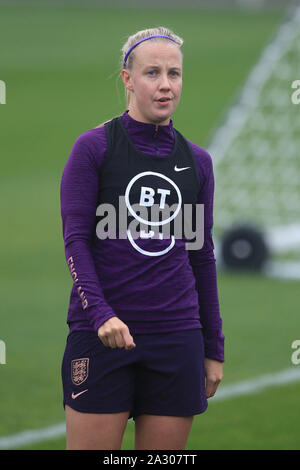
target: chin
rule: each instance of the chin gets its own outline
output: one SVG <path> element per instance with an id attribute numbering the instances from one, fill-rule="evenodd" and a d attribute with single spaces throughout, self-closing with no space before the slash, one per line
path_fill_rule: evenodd
<path id="1" fill-rule="evenodd" d="M 174 110 L 173 109 L 171 110 L 162 110 L 158 112 L 153 113 L 153 116 L 157 118 L 155 119 L 162 121 L 167 119 L 170 118 Z"/>
<path id="2" fill-rule="evenodd" d="M 161 116 L 154 116 L 153 121 L 154 122 L 157 124 L 160 124 L 165 121 L 171 118 L 171 115 L 167 114 L 169 115 Z"/>

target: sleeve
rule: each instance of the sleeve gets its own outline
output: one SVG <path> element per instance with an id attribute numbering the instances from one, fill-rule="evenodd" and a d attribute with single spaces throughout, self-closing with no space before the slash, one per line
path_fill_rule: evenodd
<path id="1" fill-rule="evenodd" d="M 224 363 L 224 342 L 225 338 L 222 332 L 222 319 L 220 315 L 217 285 L 217 281 L 216 262 L 214 254 L 214 247 L 212 235 L 213 227 L 213 209 L 214 187 L 214 179 L 212 159 L 208 152 L 202 150 L 200 182 L 202 179 L 202 185 L 198 197 L 198 204 L 204 204 L 204 242 L 202 248 L 198 250 L 189 250 L 189 256 L 190 262 L 195 276 L 199 302 L 199 310 L 200 320 L 203 327 L 203 332 L 205 351 L 205 357 L 217 360 Z"/>
<path id="2" fill-rule="evenodd" d="M 89 142 L 88 136 L 85 132 L 76 139 L 63 171 L 61 182 L 60 191 L 62 226 L 66 261 L 76 288 L 77 293 L 81 301 L 82 308 L 90 324 L 95 331 L 107 320 L 116 315 L 113 310 L 106 302 L 96 271 L 91 249 L 91 242 L 93 238 L 98 192 L 98 177 L 99 171 L 94 156 L 93 147 Z"/>

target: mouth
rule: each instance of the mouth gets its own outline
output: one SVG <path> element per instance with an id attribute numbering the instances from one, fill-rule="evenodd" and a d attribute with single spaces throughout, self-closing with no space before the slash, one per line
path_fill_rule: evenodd
<path id="1" fill-rule="evenodd" d="M 172 100 L 169 98 L 162 98 L 158 100 L 155 101 L 158 103 L 163 106 L 165 106 Z"/>

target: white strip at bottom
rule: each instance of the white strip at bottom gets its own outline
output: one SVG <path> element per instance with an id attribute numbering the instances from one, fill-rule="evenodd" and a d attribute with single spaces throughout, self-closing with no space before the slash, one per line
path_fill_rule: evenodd
<path id="1" fill-rule="evenodd" d="M 300 381 L 300 367 L 295 366 L 295 367 L 284 370 L 278 373 L 262 375 L 250 380 L 238 382 L 231 385 L 220 385 L 215 396 L 209 399 L 209 405 L 216 401 L 231 399 L 235 397 L 257 393 L 269 387 L 280 386 L 293 382 Z M 24 431 L 16 434 L 4 437 L 0 437 L 0 449 L 4 449 L 19 448 L 39 442 L 59 438 L 65 435 L 66 428 L 64 422 L 56 425 L 41 429 Z M 128 420 L 133 423 L 133 420 Z"/>

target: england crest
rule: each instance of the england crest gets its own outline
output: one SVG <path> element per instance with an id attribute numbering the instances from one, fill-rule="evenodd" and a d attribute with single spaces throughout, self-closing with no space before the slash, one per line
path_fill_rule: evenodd
<path id="1" fill-rule="evenodd" d="M 85 382 L 88 376 L 89 368 L 89 358 L 79 358 L 81 359 L 76 359 L 71 361 L 71 376 L 73 384 L 78 386 Z"/>

